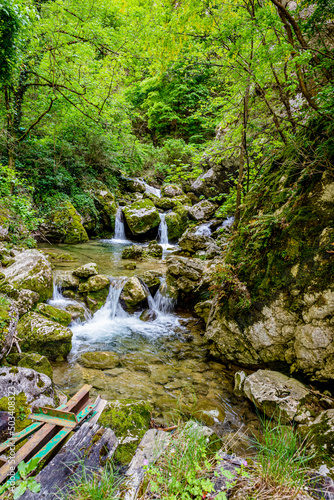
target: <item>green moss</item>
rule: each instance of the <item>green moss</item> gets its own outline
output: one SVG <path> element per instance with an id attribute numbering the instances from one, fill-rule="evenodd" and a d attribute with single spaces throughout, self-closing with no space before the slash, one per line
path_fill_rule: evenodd
<path id="1" fill-rule="evenodd" d="M 123 210 L 127 223 L 133 235 L 137 235 L 144 234 L 148 232 L 153 229 L 158 227 L 160 223 L 160 218 L 159 214 L 152 201 L 148 199 L 144 199 L 134 203 L 129 207 L 125 207 Z"/>
<path id="2" fill-rule="evenodd" d="M 14 396 L 15 400 L 14 408 L 15 426 L 15 431 L 19 432 L 28 426 L 31 425 L 32 421 L 26 417 L 30 416 L 31 410 L 27 402 L 26 396 L 23 392 L 19 394 Z M 0 411 L 9 411 L 9 409 L 12 409 L 12 402 L 10 408 L 9 407 L 8 397 L 4 397 L 0 399 Z"/>
<path id="3" fill-rule="evenodd" d="M 86 303 L 88 307 L 93 313 L 97 311 L 99 309 L 105 304 L 109 291 L 109 287 L 107 287 L 103 289 L 95 292 L 90 292 L 85 298 Z"/>
<path id="4" fill-rule="evenodd" d="M 112 428 L 119 439 L 120 443 L 115 456 L 115 460 L 125 465 L 130 462 L 134 452 L 141 438 L 149 428 L 151 417 L 152 407 L 148 402 L 131 400 L 116 400 L 108 403 L 98 422 L 105 427 Z"/>
<path id="5" fill-rule="evenodd" d="M 71 322 L 71 316 L 68 312 L 55 308 L 52 306 L 42 303 L 37 306 L 37 308 L 38 312 L 47 318 L 48 318 L 64 326 L 68 326 Z"/>
<path id="6" fill-rule="evenodd" d="M 166 218 L 165 218 L 168 229 L 168 236 L 170 240 L 175 240 L 181 237 L 181 236 L 185 230 L 186 226 L 186 224 L 183 219 L 182 221 L 182 216 L 177 213 L 173 212 L 171 212 L 166 214 Z"/>
<path id="7" fill-rule="evenodd" d="M 53 373 L 51 365 L 47 358 L 36 353 L 30 353 L 28 354 L 22 353 L 18 362 L 18 366 L 21 367 L 33 369 L 39 373 L 42 373 L 48 376 L 52 381 Z"/>
<path id="8" fill-rule="evenodd" d="M 47 222 L 49 229 L 49 238 L 69 244 L 74 244 L 86 242 L 89 240 L 88 236 L 81 222 L 81 217 L 72 204 L 68 201 L 63 201 L 60 207 L 50 213 L 47 218 Z"/>

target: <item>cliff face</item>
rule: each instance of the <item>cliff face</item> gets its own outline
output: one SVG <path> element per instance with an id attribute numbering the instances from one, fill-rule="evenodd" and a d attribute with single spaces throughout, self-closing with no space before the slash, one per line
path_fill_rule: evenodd
<path id="1" fill-rule="evenodd" d="M 250 295 L 250 303 L 244 304 L 232 286 L 233 293 L 226 293 L 224 299 L 214 306 L 207 324 L 206 337 L 214 341 L 215 348 L 222 358 L 250 366 L 281 364 L 288 364 L 291 372 L 299 371 L 312 379 L 327 381 L 334 378 L 334 170 L 330 159 L 322 159 L 291 149 L 274 163 L 245 199 L 243 218 L 238 233 L 231 242 L 223 264 L 233 269 L 238 280 Z"/>

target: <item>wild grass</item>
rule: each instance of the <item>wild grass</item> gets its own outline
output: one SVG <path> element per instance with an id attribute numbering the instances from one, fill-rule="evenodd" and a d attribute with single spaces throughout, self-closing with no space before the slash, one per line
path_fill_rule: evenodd
<path id="1" fill-rule="evenodd" d="M 67 494 L 61 494 L 58 496 L 59 500 L 119 500 L 120 496 L 120 477 L 114 470 L 110 464 L 98 473 L 96 471 L 92 474 L 83 467 L 82 474 L 76 478 L 73 488 L 71 484 L 71 493 Z"/>

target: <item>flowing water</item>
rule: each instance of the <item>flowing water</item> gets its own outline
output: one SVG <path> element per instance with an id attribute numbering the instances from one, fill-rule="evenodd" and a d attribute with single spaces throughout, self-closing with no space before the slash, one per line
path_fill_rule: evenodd
<path id="1" fill-rule="evenodd" d="M 199 226 L 198 227 L 195 232 L 196 235 L 207 236 L 211 236 L 212 233 L 210 227 L 210 223 L 204 223 Z"/>
<path id="2" fill-rule="evenodd" d="M 120 207 L 119 207 L 116 214 L 115 227 L 115 233 L 114 238 L 110 241 L 115 244 L 119 243 L 121 244 L 125 243 L 129 243 L 129 242 L 126 237 L 123 216 L 122 208 Z"/>

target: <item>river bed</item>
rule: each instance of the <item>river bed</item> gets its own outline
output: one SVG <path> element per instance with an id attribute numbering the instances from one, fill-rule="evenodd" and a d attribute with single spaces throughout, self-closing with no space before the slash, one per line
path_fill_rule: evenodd
<path id="1" fill-rule="evenodd" d="M 131 242 L 116 243 L 111 240 L 101 240 L 79 245 L 41 245 L 40 249 L 61 254 L 65 252 L 70 253 L 74 260 L 54 263 L 54 272 L 74 269 L 89 262 L 96 262 L 100 272 L 110 277 L 112 281 L 110 291 L 105 305 L 84 323 L 76 323 L 69 325 L 73 332 L 72 350 L 67 361 L 53 364 L 54 381 L 58 388 L 69 395 L 73 395 L 84 382 L 93 385 L 92 395 L 98 394 L 107 399 L 143 399 L 152 402 L 155 409 L 153 416 L 159 424 L 169 424 L 180 416 L 204 417 L 207 423 L 214 423 L 219 433 L 234 433 L 246 427 L 256 430 L 257 420 L 249 403 L 233 394 L 234 370 L 210 357 L 208 347 L 203 338 L 204 324 L 186 312 L 173 309 L 173 304 L 161 296 L 150 297 L 150 307 L 158 317 L 149 323 L 140 319 L 140 312 L 130 314 L 124 311 L 119 303 L 119 299 L 122 283 L 128 277 L 153 269 L 165 274 L 165 262 L 154 259 L 139 261 L 135 270 L 124 269 L 126 261 L 121 259 L 122 248 Z M 81 353 L 94 351 L 115 352 L 120 356 L 120 364 L 116 368 L 103 370 L 85 367 L 78 363 Z M 61 308 L 61 301 L 68 301 L 56 290 L 58 302 L 49 302 Z"/>

